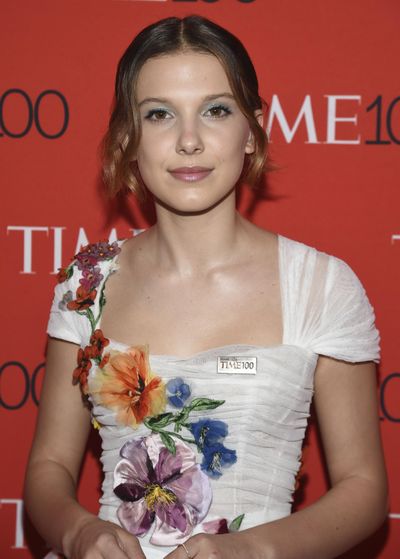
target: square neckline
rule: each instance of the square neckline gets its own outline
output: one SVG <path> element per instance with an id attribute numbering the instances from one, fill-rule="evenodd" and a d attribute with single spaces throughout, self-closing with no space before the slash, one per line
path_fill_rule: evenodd
<path id="1" fill-rule="evenodd" d="M 177 361 L 191 361 L 207 354 L 216 352 L 230 348 L 240 348 L 238 352 L 244 352 L 246 349 L 259 351 L 276 349 L 285 345 L 286 331 L 285 308 L 283 288 L 283 269 L 282 254 L 284 237 L 278 233 L 276 233 L 278 249 L 278 269 L 281 313 L 282 331 L 282 338 L 280 343 L 269 345 L 235 343 L 216 346 L 194 353 L 184 356 L 169 354 L 156 354 L 149 351 L 149 358 L 154 359 L 163 359 Z M 117 272 L 119 268 L 118 262 L 120 254 L 119 252 L 112 260 L 107 274 L 102 281 L 105 294 L 105 284 L 110 275 Z M 127 344 L 119 341 L 111 337 L 106 337 L 110 342 L 110 346 L 121 346 L 126 349 L 130 347 L 134 347 L 134 344 Z M 130 238 L 126 238 L 118 241 L 120 249 Z M 97 327 L 101 330 L 102 316 L 101 312 Z"/>

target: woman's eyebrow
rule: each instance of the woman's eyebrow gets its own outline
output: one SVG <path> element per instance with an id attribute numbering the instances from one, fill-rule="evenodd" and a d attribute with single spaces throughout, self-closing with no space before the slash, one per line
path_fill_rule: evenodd
<path id="1" fill-rule="evenodd" d="M 153 102 L 160 103 L 168 103 L 168 100 L 164 98 L 149 97 L 144 99 L 140 102 L 138 104 L 139 108 L 140 107 L 144 104 Z"/>
<path id="2" fill-rule="evenodd" d="M 233 94 L 228 92 L 222 92 L 224 93 L 215 94 L 206 96 L 204 99 L 206 101 L 213 100 L 222 97 L 226 97 L 230 98 L 234 100 L 235 98 Z"/>
<path id="3" fill-rule="evenodd" d="M 152 97 L 148 97 L 139 102 L 138 105 L 140 108 L 143 104 L 155 102 L 153 103 L 174 104 L 171 101 L 166 98 Z M 221 92 L 223 93 L 211 94 L 213 95 L 208 95 L 202 99 L 202 103 L 203 102 L 214 100 L 218 98 L 225 97 L 232 98 L 230 99 L 235 99 L 234 95 L 230 93 L 226 92 Z"/>

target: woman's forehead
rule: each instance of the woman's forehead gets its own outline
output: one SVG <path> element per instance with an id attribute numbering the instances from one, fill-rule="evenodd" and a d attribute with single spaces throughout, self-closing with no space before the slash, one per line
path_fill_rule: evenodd
<path id="1" fill-rule="evenodd" d="M 170 54 L 149 59 L 143 66 L 139 72 L 136 89 L 136 96 L 139 103 L 146 97 L 179 97 L 200 98 L 225 92 L 233 94 L 224 68 L 218 59 L 213 54 L 188 52 Z"/>

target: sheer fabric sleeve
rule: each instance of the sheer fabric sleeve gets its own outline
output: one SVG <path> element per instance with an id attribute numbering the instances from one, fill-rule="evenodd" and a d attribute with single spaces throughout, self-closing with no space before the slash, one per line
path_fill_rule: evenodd
<path id="1" fill-rule="evenodd" d="M 77 270 L 74 269 L 73 275 L 65 281 L 56 285 L 54 291 L 54 295 L 47 327 L 47 332 L 49 336 L 74 343 L 84 347 L 90 334 L 87 324 L 87 320 L 76 312 L 67 308 L 68 302 L 74 298 L 77 289 L 79 285 Z"/>
<path id="2" fill-rule="evenodd" d="M 286 343 L 294 343 L 306 347 L 319 354 L 350 362 L 379 361 L 380 355 L 380 337 L 375 325 L 375 315 L 364 288 L 355 273 L 344 261 L 320 252 L 303 244 L 292 241 L 283 248 L 283 256 L 286 268 L 286 272 L 282 287 L 284 313 L 287 319 Z"/>

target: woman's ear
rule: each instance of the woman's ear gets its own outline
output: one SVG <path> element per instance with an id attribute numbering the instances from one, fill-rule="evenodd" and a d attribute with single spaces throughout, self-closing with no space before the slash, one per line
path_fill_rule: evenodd
<path id="1" fill-rule="evenodd" d="M 254 153 L 255 149 L 255 145 L 253 132 L 250 130 L 249 134 L 245 147 L 245 152 L 246 154 L 250 154 Z"/>
<path id="2" fill-rule="evenodd" d="M 264 117 L 263 113 L 261 109 L 257 110 L 256 110 L 254 114 L 260 126 L 263 127 L 264 125 Z"/>
<path id="3" fill-rule="evenodd" d="M 252 131 L 253 130 L 250 130 L 247 142 L 246 143 L 245 152 L 246 154 L 250 154 L 254 153 L 255 149 L 255 144 L 254 135 Z M 263 122 L 264 120 L 262 110 L 255 110 L 254 114 L 260 126 L 263 127 Z"/>

